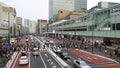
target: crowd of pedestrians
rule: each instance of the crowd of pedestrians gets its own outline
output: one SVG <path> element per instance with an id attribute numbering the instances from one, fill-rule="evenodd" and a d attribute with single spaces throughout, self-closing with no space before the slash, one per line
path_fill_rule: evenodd
<path id="1" fill-rule="evenodd" d="M 11 60 L 11 56 L 13 52 L 13 45 L 9 43 L 11 42 L 5 40 L 1 40 L 0 43 L 0 66 L 3 66 L 1 67 L 5 66 L 5 65 L 10 58 Z"/>
<path id="2" fill-rule="evenodd" d="M 28 40 L 30 39 L 26 38 L 26 43 L 25 41 L 23 44 L 22 39 L 25 39 L 25 37 L 28 37 L 26 36 L 22 36 L 24 37 L 19 37 L 15 38 L 14 42 L 11 42 L 7 40 L 0 40 L 0 68 L 5 66 L 5 65 L 8 61 L 9 60 L 10 60 L 12 55 L 15 51 L 28 50 L 29 45 L 28 47 L 29 44 L 29 41 Z"/>
<path id="3" fill-rule="evenodd" d="M 120 47 L 119 46 L 114 49 L 109 49 L 107 45 L 104 44 L 106 43 L 101 43 L 97 41 L 93 41 L 95 42 L 81 38 L 82 39 L 78 40 L 70 38 L 61 38 L 55 37 L 54 39 L 58 40 L 59 42 L 60 40 L 60 43 L 56 44 L 63 48 L 65 47 L 66 48 L 76 48 L 84 50 L 91 52 L 92 52 L 92 51 L 92 49 L 94 49 L 93 52 L 94 50 L 95 52 L 93 53 L 97 53 L 107 57 L 109 57 L 113 59 L 118 58 L 120 59 Z M 119 59 L 118 61 L 120 61 Z M 61 42 L 62 41 L 62 44 Z"/>

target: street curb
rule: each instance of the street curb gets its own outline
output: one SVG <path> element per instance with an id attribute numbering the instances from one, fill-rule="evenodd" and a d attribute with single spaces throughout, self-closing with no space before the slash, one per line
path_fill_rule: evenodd
<path id="1" fill-rule="evenodd" d="M 7 68 L 11 68 L 13 64 L 13 62 L 14 62 L 16 57 L 18 53 L 19 52 L 14 52 L 12 56 L 11 55 L 11 59 L 7 62 L 6 67 Z"/>

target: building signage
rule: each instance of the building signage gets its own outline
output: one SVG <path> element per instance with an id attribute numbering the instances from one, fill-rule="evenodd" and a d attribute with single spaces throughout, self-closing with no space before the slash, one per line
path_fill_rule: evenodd
<path id="1" fill-rule="evenodd" d="M 5 21 L 1 23 L 1 26 L 4 27 L 8 27 L 8 22 Z"/>

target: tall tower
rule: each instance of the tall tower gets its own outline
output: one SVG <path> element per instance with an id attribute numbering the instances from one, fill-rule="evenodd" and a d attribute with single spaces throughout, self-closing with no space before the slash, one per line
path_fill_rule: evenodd
<path id="1" fill-rule="evenodd" d="M 57 17 L 59 17 L 57 15 L 59 10 L 63 10 L 76 11 L 87 10 L 87 0 L 49 0 L 49 20 L 51 17 L 53 21 L 57 21 Z"/>
<path id="2" fill-rule="evenodd" d="M 87 0 L 74 0 L 74 7 L 75 11 L 86 11 L 87 9 Z"/>

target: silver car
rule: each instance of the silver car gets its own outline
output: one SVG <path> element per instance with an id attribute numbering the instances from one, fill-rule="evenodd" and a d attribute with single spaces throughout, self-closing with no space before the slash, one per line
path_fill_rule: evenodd
<path id="1" fill-rule="evenodd" d="M 91 66 L 89 65 L 84 61 L 80 59 L 78 60 L 74 60 L 73 63 L 74 61 L 74 66 L 77 68 L 91 68 Z"/>

